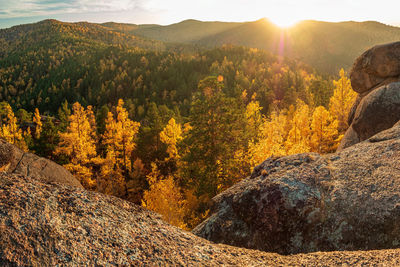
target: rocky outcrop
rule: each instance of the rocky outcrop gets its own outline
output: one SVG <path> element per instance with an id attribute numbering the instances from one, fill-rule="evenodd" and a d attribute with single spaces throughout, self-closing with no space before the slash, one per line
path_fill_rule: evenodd
<path id="1" fill-rule="evenodd" d="M 80 183 L 71 173 L 61 166 L 47 159 L 43 158 L 31 153 L 25 152 L 17 147 L 0 139 L 0 170 L 4 171 L 11 174 L 20 174 L 26 176 L 31 176 L 43 182 L 50 183 L 54 182 L 83 188 Z"/>
<path id="2" fill-rule="evenodd" d="M 350 76 L 353 89 L 358 93 L 364 94 L 374 88 L 391 83 L 391 82 L 400 80 L 400 42 L 388 43 L 390 44 L 379 45 L 372 48 L 363 53 L 359 58 L 357 58 L 353 66 Z"/>
<path id="3" fill-rule="evenodd" d="M 0 266 L 221 266 L 311 266 L 364 265 L 380 265 L 393 266 L 400 265 L 400 250 L 395 250 L 317 253 L 286 256 L 212 243 L 166 223 L 157 215 L 133 204 L 117 198 L 87 191 L 80 188 L 53 183 L 47 184 L 33 178 L 14 174 L 0 173 Z"/>
<path id="4" fill-rule="evenodd" d="M 278 158 L 270 158 L 255 168 L 253 174 L 214 198 L 215 207 L 211 217 L 194 229 L 193 233 L 212 241 L 237 246 L 284 254 L 319 251 L 383 249 L 400 247 L 400 122 L 392 128 L 380 133 L 365 141 L 346 149 L 339 153 L 322 156 L 315 153 L 308 153 Z"/>
<path id="5" fill-rule="evenodd" d="M 355 62 L 351 71 L 350 77 L 353 90 L 360 93 L 350 112 L 348 122 L 350 126 L 343 139 L 338 149 L 338 151 L 362 141 L 383 130 L 388 129 L 400 119 L 400 84 L 398 83 L 400 80 L 400 42 L 397 42 L 388 44 L 376 46 L 363 53 Z"/>

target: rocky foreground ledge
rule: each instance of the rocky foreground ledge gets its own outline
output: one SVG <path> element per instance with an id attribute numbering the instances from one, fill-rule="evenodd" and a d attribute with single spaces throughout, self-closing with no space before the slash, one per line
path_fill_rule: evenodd
<path id="1" fill-rule="evenodd" d="M 1 173 L 0 178 L 0 266 L 133 266 L 163 266 L 167 265 L 180 266 L 208 266 L 227 265 L 250 266 L 321 266 L 346 264 L 351 265 L 375 264 L 392 266 L 400 264 L 400 250 L 316 253 L 285 256 L 213 243 L 170 225 L 161 220 L 159 216 L 140 207 L 120 199 L 66 185 L 44 183 L 33 178 L 20 175 Z"/>

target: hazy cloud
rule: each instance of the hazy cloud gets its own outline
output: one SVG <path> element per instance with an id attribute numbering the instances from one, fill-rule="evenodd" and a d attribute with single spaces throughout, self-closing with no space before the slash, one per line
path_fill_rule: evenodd
<path id="1" fill-rule="evenodd" d="M 10 18 L 36 16 L 43 16 L 59 14 L 76 13 L 99 12 L 113 12 L 133 10 L 141 7 L 142 0 L 12 0 L 14 1 L 6 0 L 0 0 L 0 18 Z"/>
<path id="2" fill-rule="evenodd" d="M 400 22 L 398 11 L 400 7 L 399 0 L 312 0 L 0 0 L 0 28 L 21 23 L 34 22 L 46 18 L 53 18 L 65 21 L 80 21 L 84 20 L 94 22 L 114 21 L 132 23 L 155 23 L 166 24 L 175 23 L 187 19 L 234 21 L 251 21 L 266 17 L 275 22 L 290 19 L 294 21 L 309 19 L 331 21 L 357 20 L 355 21 L 376 20 L 387 23 Z"/>

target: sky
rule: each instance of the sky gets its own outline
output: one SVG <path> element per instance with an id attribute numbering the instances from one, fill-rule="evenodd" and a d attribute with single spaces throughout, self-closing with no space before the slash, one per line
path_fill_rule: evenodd
<path id="1" fill-rule="evenodd" d="M 196 19 L 206 21 L 253 21 L 265 17 L 280 26 L 290 26 L 301 20 L 308 20 L 308 19 L 334 22 L 351 20 L 356 21 L 376 20 L 386 24 L 400 25 L 400 18 L 399 14 L 400 0 L 270 0 L 0 0 L 0 28 L 5 28 L 20 24 L 30 23 L 50 18 L 67 22 L 86 21 L 99 23 L 112 21 L 139 24 L 160 24 L 165 25 L 179 22 L 186 19 Z"/>

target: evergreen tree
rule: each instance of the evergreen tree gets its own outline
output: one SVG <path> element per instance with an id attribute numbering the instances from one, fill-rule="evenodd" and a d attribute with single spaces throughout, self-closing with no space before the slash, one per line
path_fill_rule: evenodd
<path id="1" fill-rule="evenodd" d="M 247 144 L 243 133 L 246 124 L 244 110 L 240 99 L 236 98 L 228 97 L 223 93 L 223 83 L 219 81 L 217 77 L 209 77 L 199 82 L 199 92 L 192 104 L 189 120 L 191 123 L 192 128 L 186 141 L 190 150 L 185 156 L 186 166 L 185 175 L 188 183 L 192 183 L 198 195 L 206 194 L 210 197 L 214 196 L 219 192 L 233 184 L 238 179 L 243 175 L 242 171 L 247 169 L 243 166 L 244 160 L 232 157 L 236 152 L 240 150 L 244 151 Z"/>

